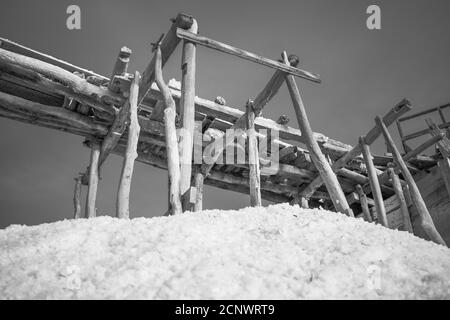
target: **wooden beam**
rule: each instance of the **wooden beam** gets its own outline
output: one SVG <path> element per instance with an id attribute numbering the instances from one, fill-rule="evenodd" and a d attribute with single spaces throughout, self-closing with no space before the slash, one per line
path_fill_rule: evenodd
<path id="1" fill-rule="evenodd" d="M 0 105 L 12 112 L 20 112 L 20 110 L 35 114 L 55 117 L 61 121 L 71 126 L 79 128 L 83 130 L 90 130 L 95 135 L 99 135 L 106 134 L 105 126 L 95 123 L 91 118 L 80 115 L 76 113 L 60 107 L 53 107 L 34 102 L 18 97 L 4 93 L 0 91 Z"/>
<path id="2" fill-rule="evenodd" d="M 397 198 L 400 204 L 400 211 L 402 216 L 403 224 L 405 230 L 411 233 L 413 233 L 413 229 L 408 208 L 400 180 L 398 176 L 395 172 L 393 164 L 391 164 L 387 170 L 392 181 Z"/>
<path id="3" fill-rule="evenodd" d="M 74 219 L 79 219 L 82 217 L 81 204 L 81 200 L 80 202 L 81 196 L 81 176 L 80 176 L 76 178 L 75 179 L 75 186 L 73 199 L 74 209 Z"/>
<path id="4" fill-rule="evenodd" d="M 329 163 L 323 154 L 313 135 L 307 116 L 306 111 L 293 75 L 286 74 L 285 79 L 293 104 L 299 126 L 307 141 L 306 145 L 310 154 L 314 164 L 325 184 L 335 207 L 337 211 L 353 217 L 353 213 L 348 204 L 342 189 L 334 172 L 333 172 Z M 285 58 L 285 63 L 289 63 L 286 56 Z"/>
<path id="5" fill-rule="evenodd" d="M 180 144 L 180 166 L 181 170 L 180 183 L 180 189 L 182 200 L 183 211 L 191 210 L 192 209 L 185 198 L 191 187 L 192 165 L 193 150 L 195 123 L 195 86 L 196 64 L 196 46 L 193 42 L 185 40 L 183 43 L 182 64 L 181 93 L 180 105 L 183 127 Z M 197 23 L 194 18 L 192 25 L 189 30 L 194 33 L 197 33 L 198 27 Z"/>
<path id="6" fill-rule="evenodd" d="M 252 207 L 258 206 L 262 205 L 261 201 L 260 184 L 260 169 L 259 162 L 258 143 L 256 135 L 254 126 L 255 114 L 253 107 L 253 102 L 249 100 L 246 105 L 247 123 L 248 150 L 249 158 L 249 165 L 250 171 L 249 175 L 250 197 L 250 203 Z"/>
<path id="7" fill-rule="evenodd" d="M 432 219 L 429 213 L 424 201 L 416 184 L 393 140 L 386 126 L 381 118 L 377 116 L 376 123 L 382 132 L 384 137 L 386 141 L 390 146 L 394 157 L 405 179 L 408 184 L 411 194 L 411 198 L 416 208 L 420 218 L 420 224 L 423 229 L 430 239 L 436 243 L 446 246 L 446 244 L 435 227 Z"/>
<path id="8" fill-rule="evenodd" d="M 364 220 L 368 222 L 372 222 L 373 220 L 371 215 L 370 212 L 369 206 L 368 199 L 361 186 L 360 184 L 356 185 L 356 189 L 359 199 L 360 202 Z"/>
<path id="9" fill-rule="evenodd" d="M 0 70 L 13 74 L 17 77 L 21 77 L 28 81 L 32 80 L 36 84 L 40 85 L 48 90 L 62 94 L 104 112 L 114 115 L 115 111 L 113 105 L 120 105 L 124 98 L 108 90 L 92 84 L 76 75 L 63 69 L 45 62 L 8 51 L 0 49 Z"/>
<path id="10" fill-rule="evenodd" d="M 155 79 L 159 89 L 165 98 L 163 104 L 166 108 L 164 111 L 165 136 L 167 157 L 167 165 L 169 181 L 169 208 L 168 212 L 171 214 L 178 214 L 182 213 L 182 207 L 180 187 L 180 163 L 178 141 L 175 124 L 176 110 L 175 103 L 170 93 L 170 90 L 163 78 L 162 71 L 162 54 L 160 46 L 157 45 L 154 59 L 155 63 L 154 69 L 155 71 Z"/>
<path id="11" fill-rule="evenodd" d="M 411 109 L 410 101 L 404 99 L 399 103 L 386 114 L 383 118 L 384 123 L 388 126 L 398 119 L 401 116 Z M 343 168 L 346 164 L 361 153 L 361 147 L 359 143 L 349 151 L 332 165 L 332 170 L 336 172 Z M 323 182 L 320 176 L 317 176 L 302 192 L 302 194 L 307 197 L 313 193 L 321 186 Z M 364 138 L 364 141 L 369 145 L 371 144 L 380 136 L 381 132 L 379 128 L 375 126 L 368 132 Z"/>
<path id="12" fill-rule="evenodd" d="M 91 144 L 91 152 L 89 169 L 88 184 L 88 189 L 86 201 L 86 217 L 91 218 L 96 217 L 96 202 L 98 183 L 99 178 L 98 169 L 98 162 L 100 151 L 100 146 L 97 141 L 93 141 L 89 144 Z"/>
<path id="13" fill-rule="evenodd" d="M 359 142 L 361 146 L 362 153 L 367 167 L 369 180 L 373 196 L 375 203 L 375 207 L 377 212 L 378 220 L 383 226 L 388 227 L 388 223 L 385 210 L 383 198 L 380 186 L 373 162 L 371 153 L 369 145 L 364 141 L 364 137 L 360 137 Z"/>
<path id="14" fill-rule="evenodd" d="M 198 35 L 188 31 L 178 28 L 176 33 L 179 38 L 185 39 L 215 50 L 242 58 L 268 67 L 273 68 L 298 77 L 318 83 L 321 82 L 319 75 L 290 66 L 274 60 L 268 59 L 253 53 L 220 42 L 203 36 Z"/>
<path id="15" fill-rule="evenodd" d="M 162 67 L 163 67 L 177 46 L 180 40 L 176 35 L 176 31 L 178 27 L 185 29 L 189 29 L 192 25 L 194 20 L 191 16 L 181 13 L 177 15 L 177 16 L 168 32 L 162 40 L 160 44 L 162 55 Z M 155 65 L 154 56 L 142 74 L 141 83 L 139 89 L 139 95 L 138 104 L 142 104 L 141 103 L 151 88 L 151 86 L 155 79 L 155 72 L 154 67 Z"/>
<path id="16" fill-rule="evenodd" d="M 138 120 L 137 107 L 138 94 L 139 88 L 140 76 L 139 72 L 136 72 L 132 81 L 130 89 L 129 103 L 130 107 L 129 112 L 130 122 L 128 128 L 128 135 L 126 151 L 124 157 L 117 195 L 117 200 L 116 215 L 118 218 L 127 219 L 129 218 L 129 202 L 131 183 L 134 167 L 134 163 L 137 156 L 137 147 L 139 138 L 140 128 Z"/>

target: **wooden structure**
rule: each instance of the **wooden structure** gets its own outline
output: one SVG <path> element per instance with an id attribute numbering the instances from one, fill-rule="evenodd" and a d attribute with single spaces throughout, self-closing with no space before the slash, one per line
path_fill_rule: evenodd
<path id="1" fill-rule="evenodd" d="M 438 131 L 445 126 L 430 126 L 425 131 L 432 134 L 430 140 L 414 149 L 409 148 L 404 155 L 400 155 L 386 129 L 395 122 L 400 123 L 411 107 L 409 101 L 403 100 L 389 109 L 353 147 L 313 131 L 307 118 L 308 106 L 302 99 L 297 80 L 321 83 L 317 74 L 298 68 L 299 58 L 282 52 L 282 59 L 272 60 L 198 34 L 197 20 L 190 16 L 178 13 L 167 33 L 161 36 L 154 45 L 153 56 L 143 72 L 127 73 L 132 50 L 124 47 L 119 51 L 110 79 L 7 40 L 0 38 L 0 116 L 81 136 L 85 139 L 84 144 L 91 149 L 91 158 L 87 171 L 76 176 L 74 195 L 74 218 L 81 218 L 80 194 L 82 185 L 88 185 L 85 217 L 96 216 L 95 200 L 102 166 L 110 154 L 118 154 L 124 158 L 117 199 L 117 217 L 129 218 L 129 196 L 134 160 L 168 170 L 169 188 L 169 206 L 167 214 L 177 214 L 189 210 L 198 211 L 202 209 L 204 184 L 248 194 L 251 206 L 260 206 L 263 199 L 272 202 L 287 202 L 313 208 L 320 206 L 392 228 L 402 228 L 442 244 L 449 239 L 450 230 L 443 230 L 435 220 L 433 208 L 428 209 L 431 220 L 424 224 L 423 203 L 427 204 L 427 197 L 421 189 L 420 182 L 437 174 L 450 191 L 448 148 L 445 132 Z M 195 96 L 196 52 L 200 46 L 235 56 L 276 70 L 259 95 L 246 103 L 246 112 L 227 106 L 223 98 L 210 101 Z M 283 114 L 276 122 L 261 116 L 262 111 L 285 82 L 288 88 L 300 130 L 287 125 L 289 121 Z M 181 86 L 169 86 L 164 82 L 162 70 L 179 43 L 183 51 Z M 380 156 L 370 154 L 369 146 L 382 135 L 396 154 Z M 440 158 L 419 154 L 435 143 L 439 146 Z M 396 224 L 397 211 L 392 209 L 396 204 L 401 211 L 401 224 Z M 422 204 L 415 201 L 418 190 L 422 192 Z M 400 165 L 401 171 L 391 165 L 392 161 Z M 420 224 L 415 221 L 416 216 L 421 217 Z M 443 202 L 447 201 L 450 196 L 446 193 Z M 246 161 L 235 161 L 242 156 Z"/>

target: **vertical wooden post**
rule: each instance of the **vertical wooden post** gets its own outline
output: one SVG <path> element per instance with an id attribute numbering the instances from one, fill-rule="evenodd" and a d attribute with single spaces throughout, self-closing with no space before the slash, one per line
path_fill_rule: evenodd
<path id="1" fill-rule="evenodd" d="M 74 179 L 75 183 L 73 202 L 74 206 L 74 219 L 78 219 L 81 218 L 82 215 L 81 210 L 81 204 L 80 200 L 81 196 L 81 183 L 82 177 L 80 176 Z"/>
<path id="2" fill-rule="evenodd" d="M 98 141 L 91 141 L 91 152 L 89 169 L 88 184 L 88 189 L 86 201 L 86 217 L 89 218 L 96 217 L 96 200 L 98 184 L 99 177 L 98 170 L 98 162 L 100 154 L 100 145 Z"/>
<path id="3" fill-rule="evenodd" d="M 122 169 L 117 196 L 116 216 L 119 218 L 129 218 L 129 201 L 131 185 L 131 181 L 134 168 L 134 162 L 137 157 L 137 147 L 139 138 L 140 128 L 138 120 L 137 108 L 138 108 L 137 104 L 139 89 L 140 73 L 136 72 L 130 87 L 129 103 L 130 109 L 130 122 L 128 128 L 128 139 Z"/>
<path id="4" fill-rule="evenodd" d="M 248 100 L 246 105 L 247 125 L 248 146 L 249 168 L 249 178 L 250 196 L 250 200 L 251 206 L 262 206 L 261 200 L 260 179 L 260 169 L 258 147 L 258 143 L 256 134 L 255 129 L 255 113 L 253 107 L 253 102 L 250 100 Z"/>
<path id="5" fill-rule="evenodd" d="M 196 45 L 192 42 L 184 40 L 183 45 L 182 61 L 181 66 L 182 71 L 181 86 L 181 99 L 180 97 L 181 114 L 183 125 L 182 137 L 180 155 L 181 174 L 180 183 L 180 190 L 182 197 L 182 201 L 183 211 L 190 210 L 191 206 L 188 200 L 191 185 L 192 165 L 193 144 L 195 120 L 195 82 L 196 60 Z M 193 23 L 189 30 L 191 33 L 197 33 L 198 29 L 197 23 L 194 18 Z"/>
<path id="6" fill-rule="evenodd" d="M 438 166 L 443 179 L 449 196 L 450 196 L 450 159 L 447 157 L 441 158 L 443 159 L 438 160 Z"/>
<path id="7" fill-rule="evenodd" d="M 154 71 L 156 83 L 164 99 L 164 104 L 166 108 L 164 112 L 165 136 L 168 168 L 169 206 L 168 214 L 178 214 L 182 213 L 182 208 L 180 188 L 180 159 L 176 129 L 176 106 L 169 89 L 163 78 L 162 71 L 162 52 L 159 44 L 157 44 L 154 61 L 155 61 Z"/>
<path id="8" fill-rule="evenodd" d="M 392 181 L 393 188 L 396 195 L 400 204 L 400 211 L 402 215 L 403 224 L 406 231 L 413 233 L 413 230 L 409 212 L 407 204 L 400 180 L 397 174 L 395 173 L 394 164 L 390 163 L 388 169 L 388 173 Z"/>
<path id="9" fill-rule="evenodd" d="M 202 211 L 203 207 L 202 205 L 203 203 L 203 198 L 204 178 L 204 174 L 202 171 L 202 167 L 201 165 L 197 165 L 195 170 L 194 179 L 194 185 L 196 189 L 196 200 L 194 206 L 194 211 L 197 212 Z"/>
<path id="10" fill-rule="evenodd" d="M 383 226 L 388 227 L 388 225 L 384 203 L 380 186 L 375 167 L 373 163 L 372 157 L 369 145 L 366 144 L 362 136 L 358 139 L 361 146 L 363 157 L 367 167 L 368 175 L 369 180 L 375 204 L 378 220 Z"/>
<path id="11" fill-rule="evenodd" d="M 362 186 L 358 184 L 357 186 L 356 184 L 356 190 L 358 195 L 362 210 L 363 214 L 364 220 L 368 222 L 372 222 L 373 221 L 371 216 L 369 207 L 367 197 L 363 190 Z"/>
<path id="12" fill-rule="evenodd" d="M 294 107 L 299 125 L 302 133 L 305 137 L 306 141 L 306 145 L 316 168 L 319 172 L 321 177 L 325 184 L 335 208 L 337 211 L 353 217 L 353 213 L 349 206 L 338 180 L 329 163 L 323 154 L 315 139 L 307 117 L 306 111 L 293 75 L 286 74 L 285 78 Z M 284 60 L 287 64 L 287 58 L 284 54 Z"/>
<path id="13" fill-rule="evenodd" d="M 386 126 L 380 117 L 376 117 L 375 121 L 380 128 L 386 141 L 388 142 L 392 149 L 394 158 L 400 169 L 404 178 L 408 184 L 411 195 L 411 198 L 416 208 L 419 215 L 420 219 L 421 226 L 430 239 L 435 242 L 442 245 L 446 246 L 446 244 L 435 227 L 432 219 L 429 213 L 424 201 L 416 184 L 404 161 L 393 140 Z"/>

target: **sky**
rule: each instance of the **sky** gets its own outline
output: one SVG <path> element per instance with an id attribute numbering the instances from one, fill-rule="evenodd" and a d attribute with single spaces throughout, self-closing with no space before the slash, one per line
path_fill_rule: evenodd
<path id="1" fill-rule="evenodd" d="M 385 113 L 405 96 L 411 101 L 415 112 L 450 102 L 450 0 L 422 0 L 368 1 L 362 0 L 228 1 L 143 1 L 131 0 L 127 1 L 1 0 L 0 5 L 0 36 L 106 76 L 110 75 L 119 49 L 125 45 L 133 50 L 129 72 L 143 71 L 152 56 L 150 44 L 170 28 L 169 19 L 181 12 L 193 15 L 198 21 L 200 34 L 276 60 L 283 50 L 300 56 L 300 68 L 320 74 L 323 83 L 319 84 L 297 79 L 313 130 L 352 145 L 374 125 L 374 118 Z M 89 150 L 83 146 L 81 137 L 0 118 L 0 229 L 12 224 L 33 225 L 72 217 L 74 177 L 88 166 Z M 245 102 L 259 93 L 273 73 L 272 69 L 200 47 L 197 51 L 196 95 L 212 100 L 219 95 L 224 97 L 228 105 L 244 110 Z M 131 217 L 162 215 L 167 209 L 167 172 L 137 162 L 132 183 L 130 210 Z M 99 215 L 114 215 L 116 195 L 122 160 L 113 154 L 105 163 L 98 191 L 97 206 Z M 205 186 L 204 208 L 234 209 L 249 206 L 249 196 Z M 277 95 L 264 109 L 262 116 L 275 119 L 282 114 L 289 115 L 291 126 L 298 127 L 287 87 L 283 86 Z M 81 30 L 67 30 L 66 25 L 66 7 L 76 3 L 81 9 Z M 164 77 L 180 79 L 181 49 L 177 48 L 164 69 Z M 381 8 L 381 30 L 370 30 L 366 27 L 367 7 L 374 4 Z M 425 127 L 425 122 L 421 119 L 407 125 L 406 132 Z M 373 146 L 375 152 L 381 154 L 386 150 L 380 138 Z M 398 142 L 397 131 L 393 127 L 391 131 Z"/>

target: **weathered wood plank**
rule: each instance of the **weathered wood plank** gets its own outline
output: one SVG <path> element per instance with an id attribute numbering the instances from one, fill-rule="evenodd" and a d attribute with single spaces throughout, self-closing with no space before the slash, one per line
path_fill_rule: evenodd
<path id="1" fill-rule="evenodd" d="M 402 216 L 403 224 L 405 230 L 413 234 L 413 230 L 410 216 L 407 204 L 400 181 L 400 180 L 397 174 L 396 174 L 393 166 L 389 166 L 388 171 L 389 175 L 393 183 L 395 193 L 400 204 L 400 211 Z"/>
<path id="2" fill-rule="evenodd" d="M 88 189 L 86 201 L 86 217 L 91 218 L 96 217 L 96 203 L 98 183 L 99 178 L 98 169 L 98 161 L 100 153 L 100 146 L 98 142 L 94 141 L 90 142 L 91 148 L 91 152 L 89 169 L 88 184 Z"/>
<path id="3" fill-rule="evenodd" d="M 73 200 L 74 208 L 74 219 L 79 219 L 82 217 L 81 204 L 81 178 L 80 176 L 76 178 L 75 179 L 75 184 Z"/>
<path id="4" fill-rule="evenodd" d="M 361 185 L 357 184 L 356 189 L 359 199 L 360 202 L 364 220 L 368 222 L 373 222 L 369 207 L 368 199 L 361 186 Z"/>

